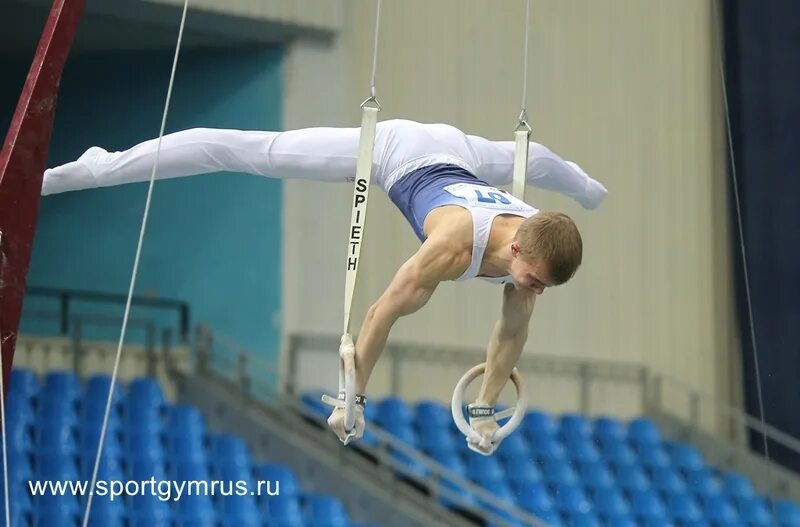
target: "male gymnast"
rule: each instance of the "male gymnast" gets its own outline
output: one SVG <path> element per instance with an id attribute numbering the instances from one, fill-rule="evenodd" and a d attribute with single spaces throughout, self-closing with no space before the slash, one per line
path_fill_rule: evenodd
<path id="1" fill-rule="evenodd" d="M 469 406 L 470 426 L 480 434 L 482 441 L 468 446 L 485 454 L 495 450 L 493 438 L 498 426 L 493 416 L 494 404 L 522 353 L 536 298 L 546 289 L 568 282 L 582 261 L 582 239 L 574 222 L 564 213 L 539 211 L 494 186 L 512 183 L 514 141 L 491 141 L 443 124 L 423 124 L 406 120 L 389 120 L 378 123 L 373 153 L 372 182 L 386 191 L 421 241 L 420 249 L 399 268 L 386 290 L 369 308 L 357 338 L 355 359 L 357 395 L 355 438 L 362 437 L 365 428 L 364 411 L 366 385 L 396 320 L 422 309 L 441 282 L 479 278 L 504 286 L 500 318 L 495 324 L 487 347 L 487 366 L 477 400 Z M 224 171 L 245 173 L 277 178 L 338 182 L 354 181 L 360 128 L 312 128 L 281 132 L 225 130 L 197 128 L 163 136 L 156 178 L 163 179 Z M 42 195 L 142 181 L 150 179 L 158 142 L 154 138 L 122 152 L 108 152 L 99 147 L 91 147 L 77 160 L 44 172 Z M 542 145 L 531 141 L 526 176 L 527 184 L 568 195 L 589 210 L 598 206 L 607 193 L 603 185 L 589 177 L 577 164 L 564 160 Z M 344 409 L 334 408 L 327 422 L 342 441 L 349 434 L 344 428 Z"/>

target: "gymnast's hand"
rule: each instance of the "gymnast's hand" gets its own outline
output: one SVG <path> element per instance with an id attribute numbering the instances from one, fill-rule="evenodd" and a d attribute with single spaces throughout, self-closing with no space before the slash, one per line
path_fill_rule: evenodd
<path id="1" fill-rule="evenodd" d="M 494 437 L 499 428 L 499 426 L 494 416 L 494 407 L 476 403 L 468 405 L 469 419 L 469 425 L 479 436 L 481 440 L 477 440 L 467 437 L 468 447 L 472 450 L 485 455 L 491 455 L 499 445 L 499 441 L 495 441 Z"/>
<path id="2" fill-rule="evenodd" d="M 355 414 L 354 428 L 349 432 L 345 430 L 345 410 L 342 406 L 334 408 L 327 421 L 329 426 L 341 441 L 346 445 L 354 439 L 362 438 L 365 428 L 364 407 L 357 403 L 354 408 Z"/>

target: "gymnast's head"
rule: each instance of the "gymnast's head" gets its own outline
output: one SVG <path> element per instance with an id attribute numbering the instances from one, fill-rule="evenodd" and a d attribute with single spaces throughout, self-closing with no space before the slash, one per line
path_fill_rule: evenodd
<path id="1" fill-rule="evenodd" d="M 582 261 L 582 239 L 576 225 L 570 217 L 560 212 L 540 212 L 526 219 L 519 227 L 511 246 L 512 259 L 509 271 L 515 286 L 519 289 L 529 289 L 540 295 L 545 288 L 563 284 L 573 277 Z"/>

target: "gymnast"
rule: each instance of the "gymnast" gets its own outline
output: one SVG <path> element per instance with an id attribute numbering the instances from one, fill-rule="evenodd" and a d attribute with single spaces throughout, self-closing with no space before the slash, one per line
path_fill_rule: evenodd
<path id="1" fill-rule="evenodd" d="M 355 357 L 357 397 L 355 431 L 345 430 L 343 408 L 334 408 L 327 423 L 341 440 L 353 433 L 356 439 L 363 436 L 367 383 L 396 320 L 422 309 L 441 282 L 478 278 L 503 286 L 502 309 L 488 343 L 485 375 L 476 401 L 468 406 L 470 425 L 484 440 L 468 445 L 486 455 L 496 447 L 491 438 L 499 427 L 493 416 L 495 403 L 522 353 L 537 295 L 566 282 L 575 274 L 582 261 L 582 238 L 574 222 L 564 213 L 540 211 L 496 187 L 511 183 L 514 160 L 514 141 L 493 141 L 463 132 L 447 124 L 423 124 L 407 120 L 389 120 L 378 123 L 373 151 L 372 183 L 383 189 L 402 213 L 421 242 L 420 248 L 399 268 L 384 293 L 370 306 L 357 338 Z M 156 179 L 174 178 L 223 171 L 244 173 L 276 178 L 339 182 L 355 180 L 360 128 L 325 128 L 274 132 L 197 128 L 164 135 L 160 150 Z M 43 195 L 150 180 L 158 146 L 154 138 L 122 152 L 109 152 L 97 146 L 89 149 L 75 161 L 45 171 L 42 190 Z M 576 163 L 566 161 L 542 145 L 531 141 L 525 182 L 572 198 L 589 210 L 597 207 L 608 193 L 604 186 L 587 175 Z"/>

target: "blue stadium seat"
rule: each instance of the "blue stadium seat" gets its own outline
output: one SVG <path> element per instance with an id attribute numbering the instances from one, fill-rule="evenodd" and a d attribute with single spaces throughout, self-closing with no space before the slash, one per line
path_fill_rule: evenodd
<path id="1" fill-rule="evenodd" d="M 206 463 L 208 459 L 204 437 L 198 435 L 189 433 L 183 434 L 175 434 L 167 437 L 166 451 L 168 452 L 168 456 L 176 461 L 185 462 L 194 461 L 192 462 Z"/>
<path id="2" fill-rule="evenodd" d="M 8 477 L 11 482 L 16 483 L 26 484 L 28 480 L 32 479 L 34 475 L 33 467 L 30 458 L 27 456 L 12 455 L 8 454 Z M 1 457 L 0 460 L 0 472 L 2 469 L 3 465 Z M 3 486 L 2 477 L 0 477 L 0 489 Z"/>
<path id="3" fill-rule="evenodd" d="M 35 464 L 36 474 L 39 479 L 62 480 L 79 480 L 79 472 L 76 458 L 71 456 L 65 456 L 58 453 L 46 452 L 37 454 Z"/>
<path id="4" fill-rule="evenodd" d="M 553 436 L 557 433 L 557 428 L 551 417 L 548 413 L 540 411 L 528 411 L 523 419 L 521 426 L 522 431 L 530 438 L 545 436 Z"/>
<path id="5" fill-rule="evenodd" d="M 542 436 L 534 436 L 530 438 L 530 449 L 532 454 L 539 459 L 547 459 L 549 458 L 562 460 L 566 458 L 566 451 L 562 444 L 558 440 L 551 436 L 540 435 Z"/>
<path id="6" fill-rule="evenodd" d="M 592 430 L 589 421 L 582 415 L 574 413 L 564 413 L 559 420 L 559 427 L 558 434 L 564 439 L 576 438 L 585 439 L 590 439 Z"/>
<path id="7" fill-rule="evenodd" d="M 580 482 L 577 474 L 570 464 L 561 460 L 555 459 L 546 459 L 542 468 L 542 473 L 546 481 L 552 485 L 576 485 Z"/>
<path id="8" fill-rule="evenodd" d="M 300 493 L 300 488 L 294 471 L 284 465 L 276 463 L 265 463 L 255 466 L 256 479 L 260 481 L 278 482 L 281 497 L 292 498 L 296 498 Z"/>
<path id="9" fill-rule="evenodd" d="M 579 473 L 581 480 L 586 487 L 594 491 L 598 491 L 604 489 L 609 489 L 615 485 L 615 480 L 612 472 L 602 463 L 584 463 L 579 465 Z"/>
<path id="10" fill-rule="evenodd" d="M 132 463 L 140 462 L 144 460 L 155 461 L 163 461 L 167 457 L 167 453 L 163 446 L 163 441 L 159 435 L 144 434 L 140 435 L 127 435 L 124 442 L 125 458 Z"/>
<path id="11" fill-rule="evenodd" d="M 595 515 L 582 513 L 580 514 L 576 514 L 568 515 L 566 520 L 565 525 L 569 527 L 601 527 L 601 522 Z"/>
<path id="12" fill-rule="evenodd" d="M 576 514 L 587 514 L 592 508 L 591 503 L 580 487 L 572 485 L 554 485 L 554 490 L 553 494 L 557 504 L 558 509 L 565 515 Z"/>
<path id="13" fill-rule="evenodd" d="M 609 488 L 598 490 L 595 495 L 594 502 L 594 507 L 596 512 L 606 517 L 628 516 L 630 513 L 630 508 L 622 493 L 616 489 Z"/>
<path id="14" fill-rule="evenodd" d="M 36 397 L 39 391 L 39 381 L 35 373 L 30 370 L 22 368 L 12 368 L 9 383 L 9 400 L 15 394 L 20 395 L 28 399 L 32 399 Z"/>
<path id="15" fill-rule="evenodd" d="M 218 507 L 220 510 L 223 521 L 226 525 L 247 527 L 247 525 L 258 524 L 257 520 L 261 515 L 254 497 L 250 495 L 240 496 L 236 495 L 235 480 L 227 480 L 232 482 L 225 485 L 232 485 L 231 491 L 235 494 L 230 496 L 220 496 L 218 500 Z"/>
<path id="16" fill-rule="evenodd" d="M 167 473 L 166 466 L 164 461 L 139 459 L 130 463 L 129 468 L 130 478 L 137 481 L 146 481 L 154 478 L 159 481 L 167 479 Z"/>
<path id="17" fill-rule="evenodd" d="M 311 494 L 306 495 L 305 506 L 305 515 L 309 522 L 316 527 L 344 527 L 349 525 L 349 518 L 345 509 L 341 501 L 335 497 L 322 494 Z"/>
<path id="18" fill-rule="evenodd" d="M 107 481 L 114 480 L 122 481 L 125 480 L 123 466 L 120 458 L 113 456 L 107 456 L 104 451 L 98 470 L 98 479 Z M 96 460 L 96 451 L 88 452 L 81 456 L 80 465 L 82 476 L 87 480 L 91 480 Z"/>
<path id="19" fill-rule="evenodd" d="M 607 527 L 639 527 L 638 523 L 635 520 L 632 516 L 628 515 L 620 515 L 607 518 L 605 523 Z"/>
<path id="20" fill-rule="evenodd" d="M 302 404 L 314 415 L 327 418 L 332 408 L 321 401 L 321 396 L 323 392 L 319 392 L 308 392 L 303 394 L 300 399 Z M 368 404 L 368 408 L 372 406 Z"/>
<path id="21" fill-rule="evenodd" d="M 634 463 L 638 460 L 635 453 L 626 443 L 620 442 L 615 442 L 611 443 L 606 443 L 601 445 L 601 455 L 607 463 L 614 465 L 629 465 Z"/>
<path id="22" fill-rule="evenodd" d="M 136 448 L 136 443 L 144 442 L 150 444 L 157 440 L 159 444 L 163 444 L 165 436 L 165 431 L 163 425 L 156 415 L 145 420 L 137 421 L 123 420 L 121 431 L 123 438 L 132 448 Z"/>
<path id="23" fill-rule="evenodd" d="M 718 479 L 711 470 L 707 468 L 687 472 L 685 478 L 688 489 L 698 497 L 705 498 L 716 496 L 722 493 L 722 487 Z"/>
<path id="24" fill-rule="evenodd" d="M 478 499 L 479 506 L 483 509 L 487 510 L 502 517 L 509 518 L 510 514 L 502 510 L 495 505 L 502 503 L 506 505 L 515 505 L 515 497 L 513 492 L 506 482 L 498 484 L 495 488 L 488 489 L 492 495 L 492 499 L 488 501 L 483 499 Z"/>
<path id="25" fill-rule="evenodd" d="M 646 469 L 651 472 L 670 467 L 672 463 L 670 457 L 664 449 L 660 445 L 652 444 L 643 444 L 638 447 L 638 455 L 639 463 Z"/>
<path id="26" fill-rule="evenodd" d="M 417 437 L 417 441 L 420 447 L 427 452 L 442 452 L 453 451 L 458 447 L 452 434 L 446 429 L 438 427 L 424 427 L 418 428 Z"/>
<path id="27" fill-rule="evenodd" d="M 363 436 L 358 443 L 355 443 L 356 446 L 360 445 L 364 445 L 374 447 L 378 446 L 380 443 L 379 439 L 376 434 L 369 429 L 365 430 L 365 431 Z"/>
<path id="28" fill-rule="evenodd" d="M 90 525 L 115 527 L 114 526 L 124 527 L 127 513 L 125 505 L 121 498 L 116 498 L 112 501 L 109 496 L 103 496 L 95 495 L 92 499 L 92 505 L 90 513 Z M 83 497 L 81 505 L 81 515 L 85 514 L 86 502 L 87 500 Z"/>
<path id="29" fill-rule="evenodd" d="M 627 436 L 627 432 L 621 422 L 616 418 L 605 416 L 597 417 L 593 424 L 593 438 L 601 443 L 612 442 L 620 442 L 625 440 Z"/>
<path id="30" fill-rule="evenodd" d="M 72 494 L 68 490 L 62 495 L 58 495 L 46 493 L 36 497 L 35 502 L 35 508 L 38 513 L 57 511 L 65 516 L 69 514 L 82 514 L 83 510 L 77 496 Z"/>
<path id="31" fill-rule="evenodd" d="M 81 400 L 84 405 L 87 403 L 94 404 L 100 404 L 103 408 L 107 403 L 108 394 L 111 384 L 111 376 L 104 374 L 93 374 L 86 380 Z M 112 406 L 121 405 L 123 398 L 119 382 L 115 382 L 114 392 L 114 396 L 112 400 Z"/>
<path id="32" fill-rule="evenodd" d="M 143 494 L 138 494 L 131 497 L 129 503 L 129 511 L 131 518 L 143 521 L 147 521 L 158 522 L 164 520 L 170 523 L 173 517 L 173 510 L 170 505 L 174 503 L 175 495 L 163 495 L 164 498 L 169 497 L 171 501 L 165 501 L 161 499 L 157 495 Z"/>
<path id="33" fill-rule="evenodd" d="M 674 465 L 681 470 L 685 472 L 697 471 L 703 468 L 705 464 L 701 455 L 698 450 L 690 445 L 683 443 L 667 443 L 667 449 L 672 459 Z"/>
<path id="34" fill-rule="evenodd" d="M 8 438 L 7 438 L 9 450 L 20 455 L 26 455 L 32 453 L 34 448 L 33 438 L 33 434 L 32 430 L 26 427 L 18 427 L 7 430 Z"/>
<path id="35" fill-rule="evenodd" d="M 523 457 L 519 458 L 506 458 L 504 468 L 506 477 L 512 485 L 519 485 L 525 483 L 537 482 L 542 481 L 543 477 L 539 468 L 529 457 Z"/>
<path id="36" fill-rule="evenodd" d="M 452 418 L 449 408 L 439 402 L 423 400 L 418 402 L 415 406 L 414 419 L 417 429 L 421 431 L 427 428 L 446 428 L 450 426 Z"/>
<path id="37" fill-rule="evenodd" d="M 735 499 L 740 499 L 751 498 L 755 496 L 755 492 L 749 479 L 745 476 L 738 473 L 728 472 L 723 475 L 722 480 L 722 490 L 729 496 Z"/>
<path id="38" fill-rule="evenodd" d="M 54 421 L 46 424 L 40 423 L 34 431 L 32 435 L 33 441 L 37 455 L 45 453 L 60 453 L 64 455 L 73 456 L 77 455 L 79 451 L 78 431 L 75 425 Z"/>
<path id="39" fill-rule="evenodd" d="M 657 426 L 652 420 L 645 418 L 637 418 L 629 422 L 628 429 L 628 436 L 631 442 L 639 446 L 647 444 L 655 445 L 661 443 L 661 437 Z"/>
<path id="40" fill-rule="evenodd" d="M 782 526 L 789 526 L 793 527 L 800 526 L 800 509 L 793 501 L 782 499 L 775 501 L 774 506 L 775 515 Z"/>
<path id="41" fill-rule="evenodd" d="M 601 461 L 601 455 L 590 439 L 584 438 L 576 438 L 573 436 L 572 438 L 568 438 L 565 442 L 566 451 L 568 456 L 573 462 L 580 463 L 596 463 Z"/>
<path id="42" fill-rule="evenodd" d="M 411 425 L 398 421 L 393 422 L 387 423 L 387 426 L 383 427 L 385 431 L 392 435 L 396 439 L 405 443 L 411 446 L 417 446 L 417 439 L 415 431 Z"/>
<path id="43" fill-rule="evenodd" d="M 212 500 L 209 496 L 199 494 L 197 495 L 184 495 L 176 502 L 177 508 L 174 515 L 179 522 L 191 521 L 193 525 L 199 521 L 206 525 L 216 527 L 216 523 L 218 515 Z M 186 478 L 191 480 L 204 479 L 202 478 Z"/>
<path id="44" fill-rule="evenodd" d="M 77 425 L 78 421 L 78 406 L 76 402 L 67 398 L 54 398 L 50 399 L 43 399 L 38 406 L 38 410 L 36 415 L 35 426 L 38 427 L 50 424 L 51 422 Z"/>
<path id="45" fill-rule="evenodd" d="M 38 526 L 59 527 L 79 527 L 81 518 L 80 512 L 74 511 L 65 511 L 54 509 L 47 509 L 35 512 L 35 520 L 34 525 Z"/>
<path id="46" fill-rule="evenodd" d="M 650 488 L 651 483 L 642 469 L 637 464 L 629 464 L 625 465 L 620 465 L 614 468 L 616 476 L 617 485 L 625 491 L 629 493 L 644 490 Z"/>
<path id="47" fill-rule="evenodd" d="M 667 512 L 663 503 L 657 493 L 653 491 L 644 490 L 632 493 L 630 501 L 631 502 L 632 510 L 637 517 L 646 521 L 652 519 L 659 519 L 665 517 Z"/>
<path id="48" fill-rule="evenodd" d="M 190 461 L 185 461 L 171 460 L 168 466 L 173 477 L 173 479 L 181 481 L 206 481 L 210 480 L 210 472 L 208 467 L 205 463 Z"/>
<path id="49" fill-rule="evenodd" d="M 514 433 L 504 439 L 496 453 L 505 460 L 511 458 L 530 458 L 532 455 L 531 449 L 525 437 L 522 433 Z"/>
<path id="50" fill-rule="evenodd" d="M 220 463 L 216 461 L 212 460 L 211 465 L 211 474 L 214 479 L 227 482 L 228 481 L 236 482 L 241 481 L 248 482 L 248 484 L 252 484 L 254 480 L 252 474 L 252 470 L 250 466 L 244 466 L 233 464 Z"/>
<path id="51" fill-rule="evenodd" d="M 701 520 L 703 517 L 703 511 L 700 507 L 695 499 L 690 494 L 674 494 L 668 497 L 668 509 L 673 520 L 677 522 L 688 522 Z"/>
<path id="52" fill-rule="evenodd" d="M 486 456 L 476 453 L 472 453 L 467 459 L 467 476 L 474 481 L 481 479 L 494 480 L 501 480 L 505 478 L 505 473 L 498 458 L 493 456 Z"/>
<path id="53" fill-rule="evenodd" d="M 85 456 L 88 453 L 95 454 L 99 446 L 100 436 L 99 424 L 92 423 L 91 425 L 81 425 L 78 431 L 78 445 L 81 456 Z M 103 444 L 103 454 L 109 456 L 121 458 L 124 457 L 125 450 L 123 448 L 122 443 L 121 434 L 109 428 L 106 432 Z"/>
<path id="54" fill-rule="evenodd" d="M 365 420 L 369 422 L 377 422 L 377 418 L 379 413 L 379 406 L 376 402 L 372 404 L 367 404 L 364 411 Z M 331 414 L 332 408 L 326 405 L 326 409 L 325 414 L 326 417 Z"/>
<path id="55" fill-rule="evenodd" d="M 128 387 L 125 399 L 126 410 L 141 407 L 151 407 L 160 408 L 167 402 L 160 384 L 156 379 L 149 377 L 140 377 L 132 380 L 128 383 Z"/>
<path id="56" fill-rule="evenodd" d="M 705 500 L 704 507 L 705 515 L 706 519 L 714 523 L 721 524 L 727 524 L 735 522 L 739 520 L 738 513 L 728 498 L 724 496 L 713 496 Z"/>
<path id="57" fill-rule="evenodd" d="M 44 377 L 44 381 L 39 393 L 39 397 L 43 398 L 50 402 L 57 400 L 67 400 L 74 402 L 78 400 L 80 395 L 80 383 L 77 377 L 74 373 L 66 371 L 50 371 Z"/>
<path id="58" fill-rule="evenodd" d="M 766 527 L 772 524 L 772 514 L 770 510 L 770 506 L 762 499 L 754 496 L 749 498 L 740 498 L 738 501 L 738 507 L 740 519 L 752 526 L 757 527 Z"/>
<path id="59" fill-rule="evenodd" d="M 392 458 L 400 463 L 400 466 L 396 468 L 399 473 L 405 476 L 415 476 L 421 478 L 427 476 L 427 469 L 424 464 L 401 450 L 390 447 L 389 452 Z"/>
<path id="60" fill-rule="evenodd" d="M 34 510 L 34 505 L 32 497 L 27 482 L 13 482 L 9 489 L 9 498 L 11 505 L 11 514 L 19 513 L 23 515 L 30 515 Z M 5 490 L 4 483 L 0 477 L 0 498 L 0 512 L 5 513 L 4 502 Z"/>
<path id="61" fill-rule="evenodd" d="M 281 494 L 280 496 L 268 497 L 263 495 L 259 497 L 261 508 L 265 511 L 270 522 L 282 521 L 287 525 L 291 523 L 299 524 L 303 524 L 303 515 L 299 500 L 296 496 L 288 497 Z"/>
<path id="62" fill-rule="evenodd" d="M 651 478 L 654 489 L 666 495 L 680 494 L 687 491 L 687 486 L 683 476 L 675 469 L 670 466 L 658 469 L 653 472 Z"/>
<path id="63" fill-rule="evenodd" d="M 234 465 L 246 467 L 250 467 L 252 463 L 250 453 L 246 445 L 242 439 L 231 434 L 220 434 L 212 437 L 211 441 L 213 453 L 213 461 L 219 464 Z"/>
<path id="64" fill-rule="evenodd" d="M 10 392 L 7 398 L 5 409 L 6 415 L 7 429 L 17 426 L 34 426 L 36 414 L 30 399 L 14 393 Z"/>
<path id="65" fill-rule="evenodd" d="M 414 420 L 414 416 L 412 410 L 406 402 L 399 398 L 395 397 L 386 397 L 378 402 L 378 413 L 375 420 L 385 428 L 391 423 L 400 423 L 411 426 Z"/>
<path id="66" fill-rule="evenodd" d="M 167 433 L 171 430 L 177 431 L 181 431 L 181 434 L 206 434 L 205 420 L 198 409 L 192 406 L 184 404 L 175 404 L 168 407 L 167 414 Z"/>
<path id="67" fill-rule="evenodd" d="M 539 482 L 522 484 L 515 487 L 517 504 L 522 508 L 536 515 L 540 515 L 555 509 L 555 504 L 545 484 Z"/>

